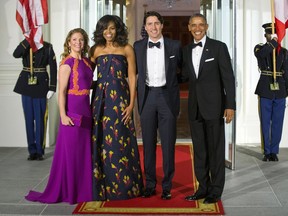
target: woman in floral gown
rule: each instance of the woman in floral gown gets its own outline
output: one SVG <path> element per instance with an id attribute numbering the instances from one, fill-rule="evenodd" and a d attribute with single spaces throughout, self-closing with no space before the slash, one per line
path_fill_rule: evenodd
<path id="1" fill-rule="evenodd" d="M 128 35 L 126 26 L 118 16 L 109 15 L 105 15 L 97 23 L 93 38 L 95 43 L 92 48 L 91 59 L 95 62 L 97 69 L 97 82 L 93 91 L 92 101 L 93 123 L 92 131 L 93 153 L 93 198 L 96 200 L 120 200 L 133 198 L 141 195 L 143 188 L 143 183 L 134 124 L 131 118 L 135 100 L 136 82 L 136 72 L 135 57 L 133 47 L 128 44 Z"/>
<path id="2" fill-rule="evenodd" d="M 61 122 L 60 122 L 53 161 L 47 186 L 43 193 L 32 191 L 24 198 L 30 201 L 36 201 L 44 203 L 49 203 L 66 202 L 73 204 L 92 200 L 92 163 L 91 140 L 91 132 L 92 120 L 89 93 L 93 77 L 93 73 L 89 59 L 84 56 L 88 51 L 88 36 L 83 29 L 79 28 L 70 31 L 64 44 L 64 52 L 62 55 L 62 61 L 59 70 L 59 88 L 58 99 Z"/>

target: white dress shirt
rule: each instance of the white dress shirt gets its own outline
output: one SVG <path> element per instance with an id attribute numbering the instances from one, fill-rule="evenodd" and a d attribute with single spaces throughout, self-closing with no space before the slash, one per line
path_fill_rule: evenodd
<path id="1" fill-rule="evenodd" d="M 195 40 L 194 43 L 197 43 L 202 42 L 202 47 L 198 46 L 196 46 L 196 47 L 192 49 L 192 62 L 194 67 L 195 75 L 196 73 L 196 78 L 198 78 L 200 62 L 203 51 L 205 45 L 206 39 L 206 34 L 201 40 L 197 42 Z"/>
<path id="2" fill-rule="evenodd" d="M 162 37 L 156 42 L 160 41 L 160 48 L 155 47 L 151 48 L 150 49 L 147 43 L 147 68 L 146 81 L 146 85 L 150 86 L 151 87 L 159 87 L 164 86 L 166 85 L 165 66 L 164 42 L 164 41 L 163 37 Z M 148 42 L 149 44 L 149 41 L 154 42 L 149 39 Z"/>

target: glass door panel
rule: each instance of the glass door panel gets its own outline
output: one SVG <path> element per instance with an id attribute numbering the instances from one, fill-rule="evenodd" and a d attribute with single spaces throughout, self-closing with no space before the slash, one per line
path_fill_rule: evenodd
<path id="1" fill-rule="evenodd" d="M 206 16 L 209 26 L 207 34 L 210 37 L 224 42 L 227 46 L 230 54 L 235 77 L 236 77 L 236 50 L 235 46 L 236 42 L 235 31 L 236 27 L 235 16 L 236 9 L 235 5 L 235 1 L 229 0 L 201 0 L 200 12 Z M 229 124 L 225 124 L 225 137 L 226 141 L 225 146 L 226 151 L 225 156 L 226 162 L 226 166 L 231 169 L 235 169 L 235 156 L 236 124 L 236 114 L 233 122 Z"/>

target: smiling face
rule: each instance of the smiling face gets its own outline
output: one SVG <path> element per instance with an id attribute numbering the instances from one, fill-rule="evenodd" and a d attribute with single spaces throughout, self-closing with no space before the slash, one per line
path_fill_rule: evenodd
<path id="1" fill-rule="evenodd" d="M 155 42 L 161 38 L 162 37 L 162 33 L 163 25 L 156 16 L 148 16 L 146 20 L 145 29 L 149 36 L 151 40 Z"/>
<path id="2" fill-rule="evenodd" d="M 195 17 L 191 18 L 188 25 L 188 28 L 192 35 L 195 41 L 197 42 L 199 41 L 205 36 L 208 29 L 208 25 L 205 20 L 204 18 L 195 16 L 197 17 Z"/>
<path id="3" fill-rule="evenodd" d="M 83 51 L 84 45 L 84 39 L 83 35 L 79 32 L 77 32 L 72 34 L 69 42 L 69 46 L 71 50 L 71 52 L 77 53 L 81 53 L 82 49 Z"/>
<path id="4" fill-rule="evenodd" d="M 103 37 L 105 38 L 106 42 L 113 42 L 115 40 L 116 34 L 116 26 L 114 22 L 110 21 L 108 24 L 107 28 L 103 31 Z"/>

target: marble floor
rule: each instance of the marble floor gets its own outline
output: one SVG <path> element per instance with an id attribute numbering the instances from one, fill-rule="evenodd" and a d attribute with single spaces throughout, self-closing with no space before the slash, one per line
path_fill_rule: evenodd
<path id="1" fill-rule="evenodd" d="M 288 216 L 288 148 L 281 148 L 279 156 L 279 162 L 263 162 L 259 143 L 254 145 L 236 146 L 235 161 L 235 170 L 226 169 L 226 182 L 222 200 L 224 207 L 225 215 L 232 216 Z M 53 156 L 54 147 L 46 148 L 45 161 L 27 161 L 27 148 L 21 147 L 17 148 L 1 147 L 0 150 L 0 215 L 71 215 L 76 205 L 70 205 L 62 203 L 56 204 L 42 204 L 29 202 L 24 199 L 24 195 L 31 189 L 35 189 L 38 191 L 43 191 L 46 185 Z M 177 127 L 178 139 L 191 139 L 186 112 L 187 104 L 187 100 L 181 99 L 181 111 L 177 123 Z"/>
<path id="2" fill-rule="evenodd" d="M 261 162 L 262 155 L 259 147 L 248 147 L 236 146 L 236 163 L 235 170 L 226 169 L 226 180 L 225 189 L 222 198 L 223 206 L 224 204 L 225 215 L 232 216 L 275 216 L 284 216 L 288 215 L 288 149 L 280 149 L 279 162 Z M 71 215 L 75 206 L 62 203 L 58 204 L 42 204 L 29 202 L 24 199 L 24 196 L 32 187 L 41 192 L 46 185 L 53 156 L 54 148 L 47 148 L 44 161 L 27 161 L 27 148 L 17 148 L 1 147 L 0 152 L 0 215 Z"/>

